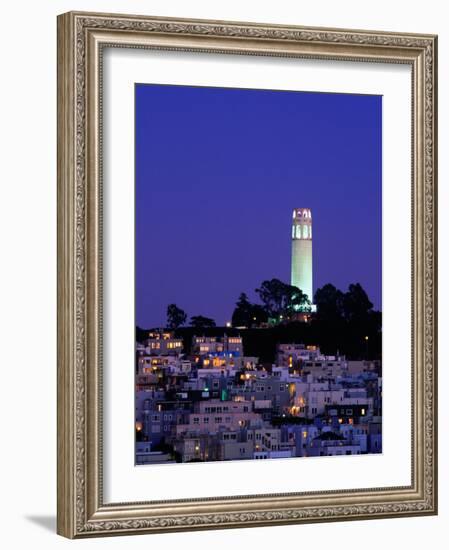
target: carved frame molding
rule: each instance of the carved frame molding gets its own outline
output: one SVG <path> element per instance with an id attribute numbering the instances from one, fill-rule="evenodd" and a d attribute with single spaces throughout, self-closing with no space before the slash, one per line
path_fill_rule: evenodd
<path id="1" fill-rule="evenodd" d="M 436 228 L 436 74 L 437 36 L 209 21 L 71 12 L 58 17 L 58 533 L 71 538 L 91 536 L 269 525 L 293 523 L 437 514 L 436 361 L 436 321 L 437 317 L 436 260 L 437 241 Z M 103 504 L 102 495 L 102 413 L 101 409 L 102 339 L 102 185 L 101 130 L 102 52 L 104 47 L 150 48 L 225 54 L 281 56 L 366 62 L 405 63 L 412 66 L 413 186 L 412 315 L 413 322 L 412 453 L 412 484 L 408 487 L 382 488 L 294 494 L 264 495 L 140 503 Z"/>

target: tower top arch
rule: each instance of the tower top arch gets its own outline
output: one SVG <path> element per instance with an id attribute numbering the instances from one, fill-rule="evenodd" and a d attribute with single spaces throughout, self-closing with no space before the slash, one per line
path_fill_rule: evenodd
<path id="1" fill-rule="evenodd" d="M 311 209 L 309 208 L 296 208 L 294 209 L 293 210 L 293 219 L 298 221 L 303 221 L 312 220 L 312 216 Z"/>

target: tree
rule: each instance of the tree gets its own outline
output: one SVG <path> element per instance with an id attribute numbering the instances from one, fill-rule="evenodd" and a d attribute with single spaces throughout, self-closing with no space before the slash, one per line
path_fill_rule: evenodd
<path id="1" fill-rule="evenodd" d="M 284 283 L 278 279 L 274 279 L 263 281 L 260 287 L 256 291 L 260 298 L 268 315 L 274 318 L 282 316 L 289 317 L 295 312 L 299 310 L 305 310 L 310 309 L 310 302 L 307 296 L 297 287 Z"/>
<path id="2" fill-rule="evenodd" d="M 235 307 L 234 311 L 232 315 L 232 326 L 249 326 L 250 320 L 250 316 L 251 304 L 248 299 L 247 295 L 245 293 L 241 293 Z"/>
<path id="3" fill-rule="evenodd" d="M 247 295 L 245 293 L 241 293 L 237 302 L 232 317 L 232 326 L 243 326 L 250 327 L 253 325 L 257 325 L 268 320 L 268 315 L 264 308 L 260 305 L 249 302 Z"/>
<path id="4" fill-rule="evenodd" d="M 184 310 L 180 309 L 176 304 L 170 304 L 167 308 L 167 327 L 171 329 L 175 329 L 181 326 L 185 323 L 187 319 L 187 315 Z"/>
<path id="5" fill-rule="evenodd" d="M 195 328 L 208 328 L 215 327 L 216 325 L 215 321 L 212 319 L 200 315 L 196 316 L 192 316 L 190 320 L 190 325 Z"/>
<path id="6" fill-rule="evenodd" d="M 344 314 L 343 305 L 344 297 L 344 293 L 339 290 L 332 284 L 327 284 L 316 290 L 314 301 L 317 307 L 317 314 L 319 319 L 331 321 L 343 318 Z"/>
<path id="7" fill-rule="evenodd" d="M 250 317 L 250 324 L 254 325 L 259 325 L 262 323 L 266 323 L 268 320 L 268 315 L 264 307 L 258 304 L 251 304 Z"/>
<path id="8" fill-rule="evenodd" d="M 307 295 L 304 293 L 297 287 L 290 285 L 285 285 L 286 303 L 284 314 L 285 316 L 289 317 L 298 311 L 307 312 L 311 311 L 311 305 Z"/>
<path id="9" fill-rule="evenodd" d="M 343 300 L 343 309 L 344 317 L 349 321 L 354 321 L 358 322 L 366 320 L 373 307 L 372 303 L 369 299 L 367 294 L 363 288 L 359 283 L 354 284 L 350 284 L 348 290 L 344 295 Z"/>

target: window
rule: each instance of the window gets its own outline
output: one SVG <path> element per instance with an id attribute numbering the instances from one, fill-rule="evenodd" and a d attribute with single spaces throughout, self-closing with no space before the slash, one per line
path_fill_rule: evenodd
<path id="1" fill-rule="evenodd" d="M 199 417 L 194 417 L 193 419 L 193 423 L 195 424 L 199 424 Z"/>
<path id="2" fill-rule="evenodd" d="M 209 419 L 208 417 L 204 417 L 203 422 L 204 424 L 208 424 L 209 423 Z"/>
<path id="3" fill-rule="evenodd" d="M 302 226 L 298 225 L 296 227 L 296 237 L 297 239 L 301 239 L 301 227 Z"/>
<path id="4" fill-rule="evenodd" d="M 222 418 L 220 417 L 215 417 L 214 421 L 217 425 L 218 424 L 222 423 Z"/>

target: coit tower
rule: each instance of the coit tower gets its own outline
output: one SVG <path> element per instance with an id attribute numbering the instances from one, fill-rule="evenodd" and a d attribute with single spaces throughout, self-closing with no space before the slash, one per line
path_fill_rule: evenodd
<path id="1" fill-rule="evenodd" d="M 313 302 L 313 278 L 312 255 L 312 221 L 311 210 L 307 208 L 297 208 L 293 210 L 292 231 L 292 248 L 291 271 L 291 285 L 299 288 L 302 292 L 306 294 L 312 304 Z"/>

